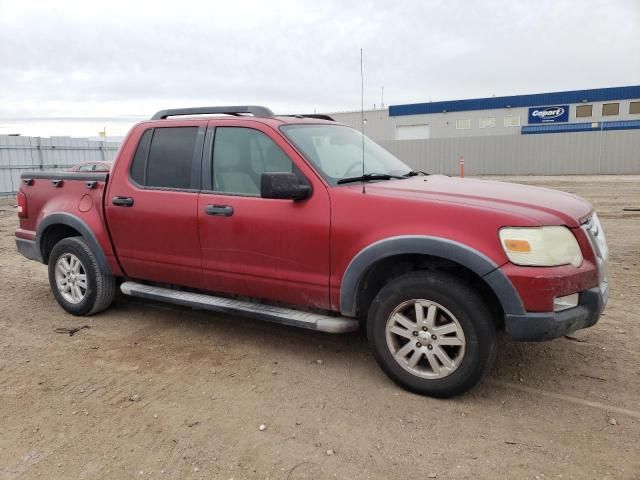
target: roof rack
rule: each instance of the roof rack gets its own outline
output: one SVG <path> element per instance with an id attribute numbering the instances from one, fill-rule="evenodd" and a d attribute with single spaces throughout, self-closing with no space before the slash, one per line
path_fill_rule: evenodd
<path id="1" fill-rule="evenodd" d="M 168 109 L 159 111 L 152 116 L 151 120 L 156 120 L 165 119 L 171 116 L 198 115 L 209 114 L 225 114 L 230 115 L 251 114 L 256 117 L 273 117 L 274 115 L 272 111 L 267 107 L 251 105 L 247 105 L 245 106 L 225 106 L 203 107 L 182 108 L 174 109 Z"/>
<path id="2" fill-rule="evenodd" d="M 293 114 L 291 115 L 283 115 L 283 116 L 299 118 L 309 118 L 318 119 L 322 120 L 335 121 L 334 118 L 329 115 L 325 114 Z"/>

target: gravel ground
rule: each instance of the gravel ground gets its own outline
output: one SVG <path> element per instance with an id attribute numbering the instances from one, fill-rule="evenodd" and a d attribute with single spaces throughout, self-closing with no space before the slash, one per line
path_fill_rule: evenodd
<path id="1" fill-rule="evenodd" d="M 511 180 L 563 189 L 589 198 L 600 213 L 610 246 L 611 300 L 600 323 L 571 337 L 540 344 L 518 344 L 501 337 L 496 367 L 474 391 L 453 400 L 437 400 L 410 394 L 396 387 L 377 367 L 361 334 L 336 336 L 122 298 L 108 311 L 91 318 L 74 318 L 58 307 L 49 289 L 45 267 L 17 255 L 12 234 L 17 225 L 16 213 L 7 202 L 0 206 L 0 387 L 0 478 L 92 478 L 353 479 L 430 478 L 445 479 L 512 478 L 525 479 L 639 479 L 640 469 L 640 213 L 623 212 L 623 207 L 640 207 L 640 176 L 603 177 L 521 177 Z M 54 328 L 89 326 L 72 336 L 55 333 Z"/>

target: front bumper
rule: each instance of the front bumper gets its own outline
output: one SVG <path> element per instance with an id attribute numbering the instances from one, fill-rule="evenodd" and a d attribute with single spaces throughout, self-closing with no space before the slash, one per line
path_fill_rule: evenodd
<path id="1" fill-rule="evenodd" d="M 558 312 L 539 313 L 509 314 L 505 315 L 505 322 L 506 330 L 510 337 L 517 341 L 545 341 L 569 334 L 577 330 L 593 326 L 598 320 L 608 300 L 608 284 L 604 281 L 600 286 L 580 292 L 578 306 Z"/>

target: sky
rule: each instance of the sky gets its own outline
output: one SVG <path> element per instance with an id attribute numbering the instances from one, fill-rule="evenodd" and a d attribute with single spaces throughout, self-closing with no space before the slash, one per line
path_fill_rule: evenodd
<path id="1" fill-rule="evenodd" d="M 164 108 L 212 105 L 251 104 L 266 105 L 279 114 L 360 110 L 360 48 L 364 49 L 365 108 L 381 107 L 384 86 L 384 105 L 631 85 L 640 84 L 640 0 L 514 0 L 290 1 L 111 1 L 56 1 L 0 0 L 0 134 L 94 136 L 106 126 L 107 136 L 123 136 L 133 124 Z"/>

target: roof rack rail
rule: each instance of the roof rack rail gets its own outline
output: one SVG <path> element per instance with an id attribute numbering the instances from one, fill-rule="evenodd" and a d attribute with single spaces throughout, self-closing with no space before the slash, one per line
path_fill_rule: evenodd
<path id="1" fill-rule="evenodd" d="M 274 113 L 267 107 L 251 105 L 246 105 L 244 106 L 221 106 L 168 109 L 159 111 L 152 116 L 151 120 L 156 120 L 165 119 L 171 116 L 198 115 L 209 114 L 225 114 L 230 115 L 251 114 L 257 117 L 273 117 Z"/>
<path id="2" fill-rule="evenodd" d="M 299 118 L 311 118 L 318 119 L 322 120 L 335 121 L 334 118 L 329 115 L 325 114 L 292 114 L 290 115 L 282 115 L 285 116 Z"/>

